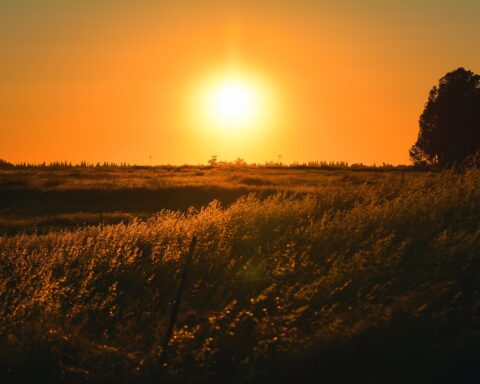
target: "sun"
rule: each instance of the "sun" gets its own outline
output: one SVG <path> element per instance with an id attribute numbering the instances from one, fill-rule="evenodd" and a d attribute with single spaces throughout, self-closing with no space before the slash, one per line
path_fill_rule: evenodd
<path id="1" fill-rule="evenodd" d="M 203 90 L 200 95 L 202 112 L 204 119 L 208 125 L 214 127 L 218 130 L 231 132 L 248 130 L 260 123 L 265 112 L 265 95 L 258 81 L 256 83 L 255 78 L 240 74 L 230 74 L 210 81 L 204 85 Z"/>
<path id="2" fill-rule="evenodd" d="M 258 110 L 260 102 L 258 93 L 256 89 L 244 79 L 231 78 L 224 80 L 212 87 L 207 98 L 207 104 L 208 112 L 213 120 L 227 128 L 238 127 L 244 126 L 254 121 L 258 114 Z"/>

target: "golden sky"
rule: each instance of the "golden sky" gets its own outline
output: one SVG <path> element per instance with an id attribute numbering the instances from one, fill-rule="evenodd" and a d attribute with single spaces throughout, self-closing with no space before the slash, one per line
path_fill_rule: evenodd
<path id="1" fill-rule="evenodd" d="M 447 72 L 460 66 L 480 72 L 480 0 L 414 0 L 260 1 L 147 1 L 1 0 L 0 8 L 0 157 L 13 162 L 70 161 L 147 163 L 162 164 L 201 164 L 216 154 L 222 161 L 242 158 L 249 162 L 276 161 L 281 154 L 284 162 L 321 160 L 372 163 L 408 163 L 408 149 L 416 139 L 419 117 L 431 87 Z M 255 117 L 232 128 L 215 121 L 215 111 L 208 111 L 208 93 L 213 94 L 233 77 L 253 89 L 260 100 Z"/>

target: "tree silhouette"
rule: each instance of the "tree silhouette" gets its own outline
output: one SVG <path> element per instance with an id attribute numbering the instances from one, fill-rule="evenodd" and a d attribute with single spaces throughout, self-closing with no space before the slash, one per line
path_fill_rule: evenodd
<path id="1" fill-rule="evenodd" d="M 438 87 L 434 86 L 430 92 L 429 97 L 419 121 L 420 128 L 417 141 L 410 150 L 410 157 L 414 164 L 431 164 L 443 166 L 448 166 L 460 163 L 480 149 L 480 76 L 461 67 L 456 70 L 448 73 L 440 79 Z"/>
<path id="2" fill-rule="evenodd" d="M 218 165 L 217 159 L 217 155 L 212 155 L 210 159 L 208 160 L 208 164 L 213 167 L 214 166 Z"/>

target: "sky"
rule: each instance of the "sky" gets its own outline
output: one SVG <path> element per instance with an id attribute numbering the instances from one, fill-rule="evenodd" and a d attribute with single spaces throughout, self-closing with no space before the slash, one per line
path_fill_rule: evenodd
<path id="1" fill-rule="evenodd" d="M 125 162 L 133 164 L 204 164 L 214 155 L 225 162 L 241 158 L 250 163 L 281 160 L 285 163 L 315 161 L 409 164 L 408 151 L 418 134 L 418 119 L 431 89 L 445 73 L 461 67 L 480 73 L 480 0 L 403 0 L 269 1 L 101 0 L 0 0 L 0 158 L 16 163 L 52 161 Z M 221 119 L 225 106 L 210 103 L 211 94 L 228 100 L 227 113 L 233 108 L 235 123 Z M 232 81 L 244 87 L 221 93 Z"/>

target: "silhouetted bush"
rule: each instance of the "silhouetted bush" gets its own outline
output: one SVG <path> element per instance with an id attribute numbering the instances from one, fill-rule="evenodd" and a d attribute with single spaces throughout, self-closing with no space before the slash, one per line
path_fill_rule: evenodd
<path id="1" fill-rule="evenodd" d="M 0 159 L 0 169 L 9 169 L 14 168 L 14 166 L 13 164 L 6 161 L 7 160 Z"/>

